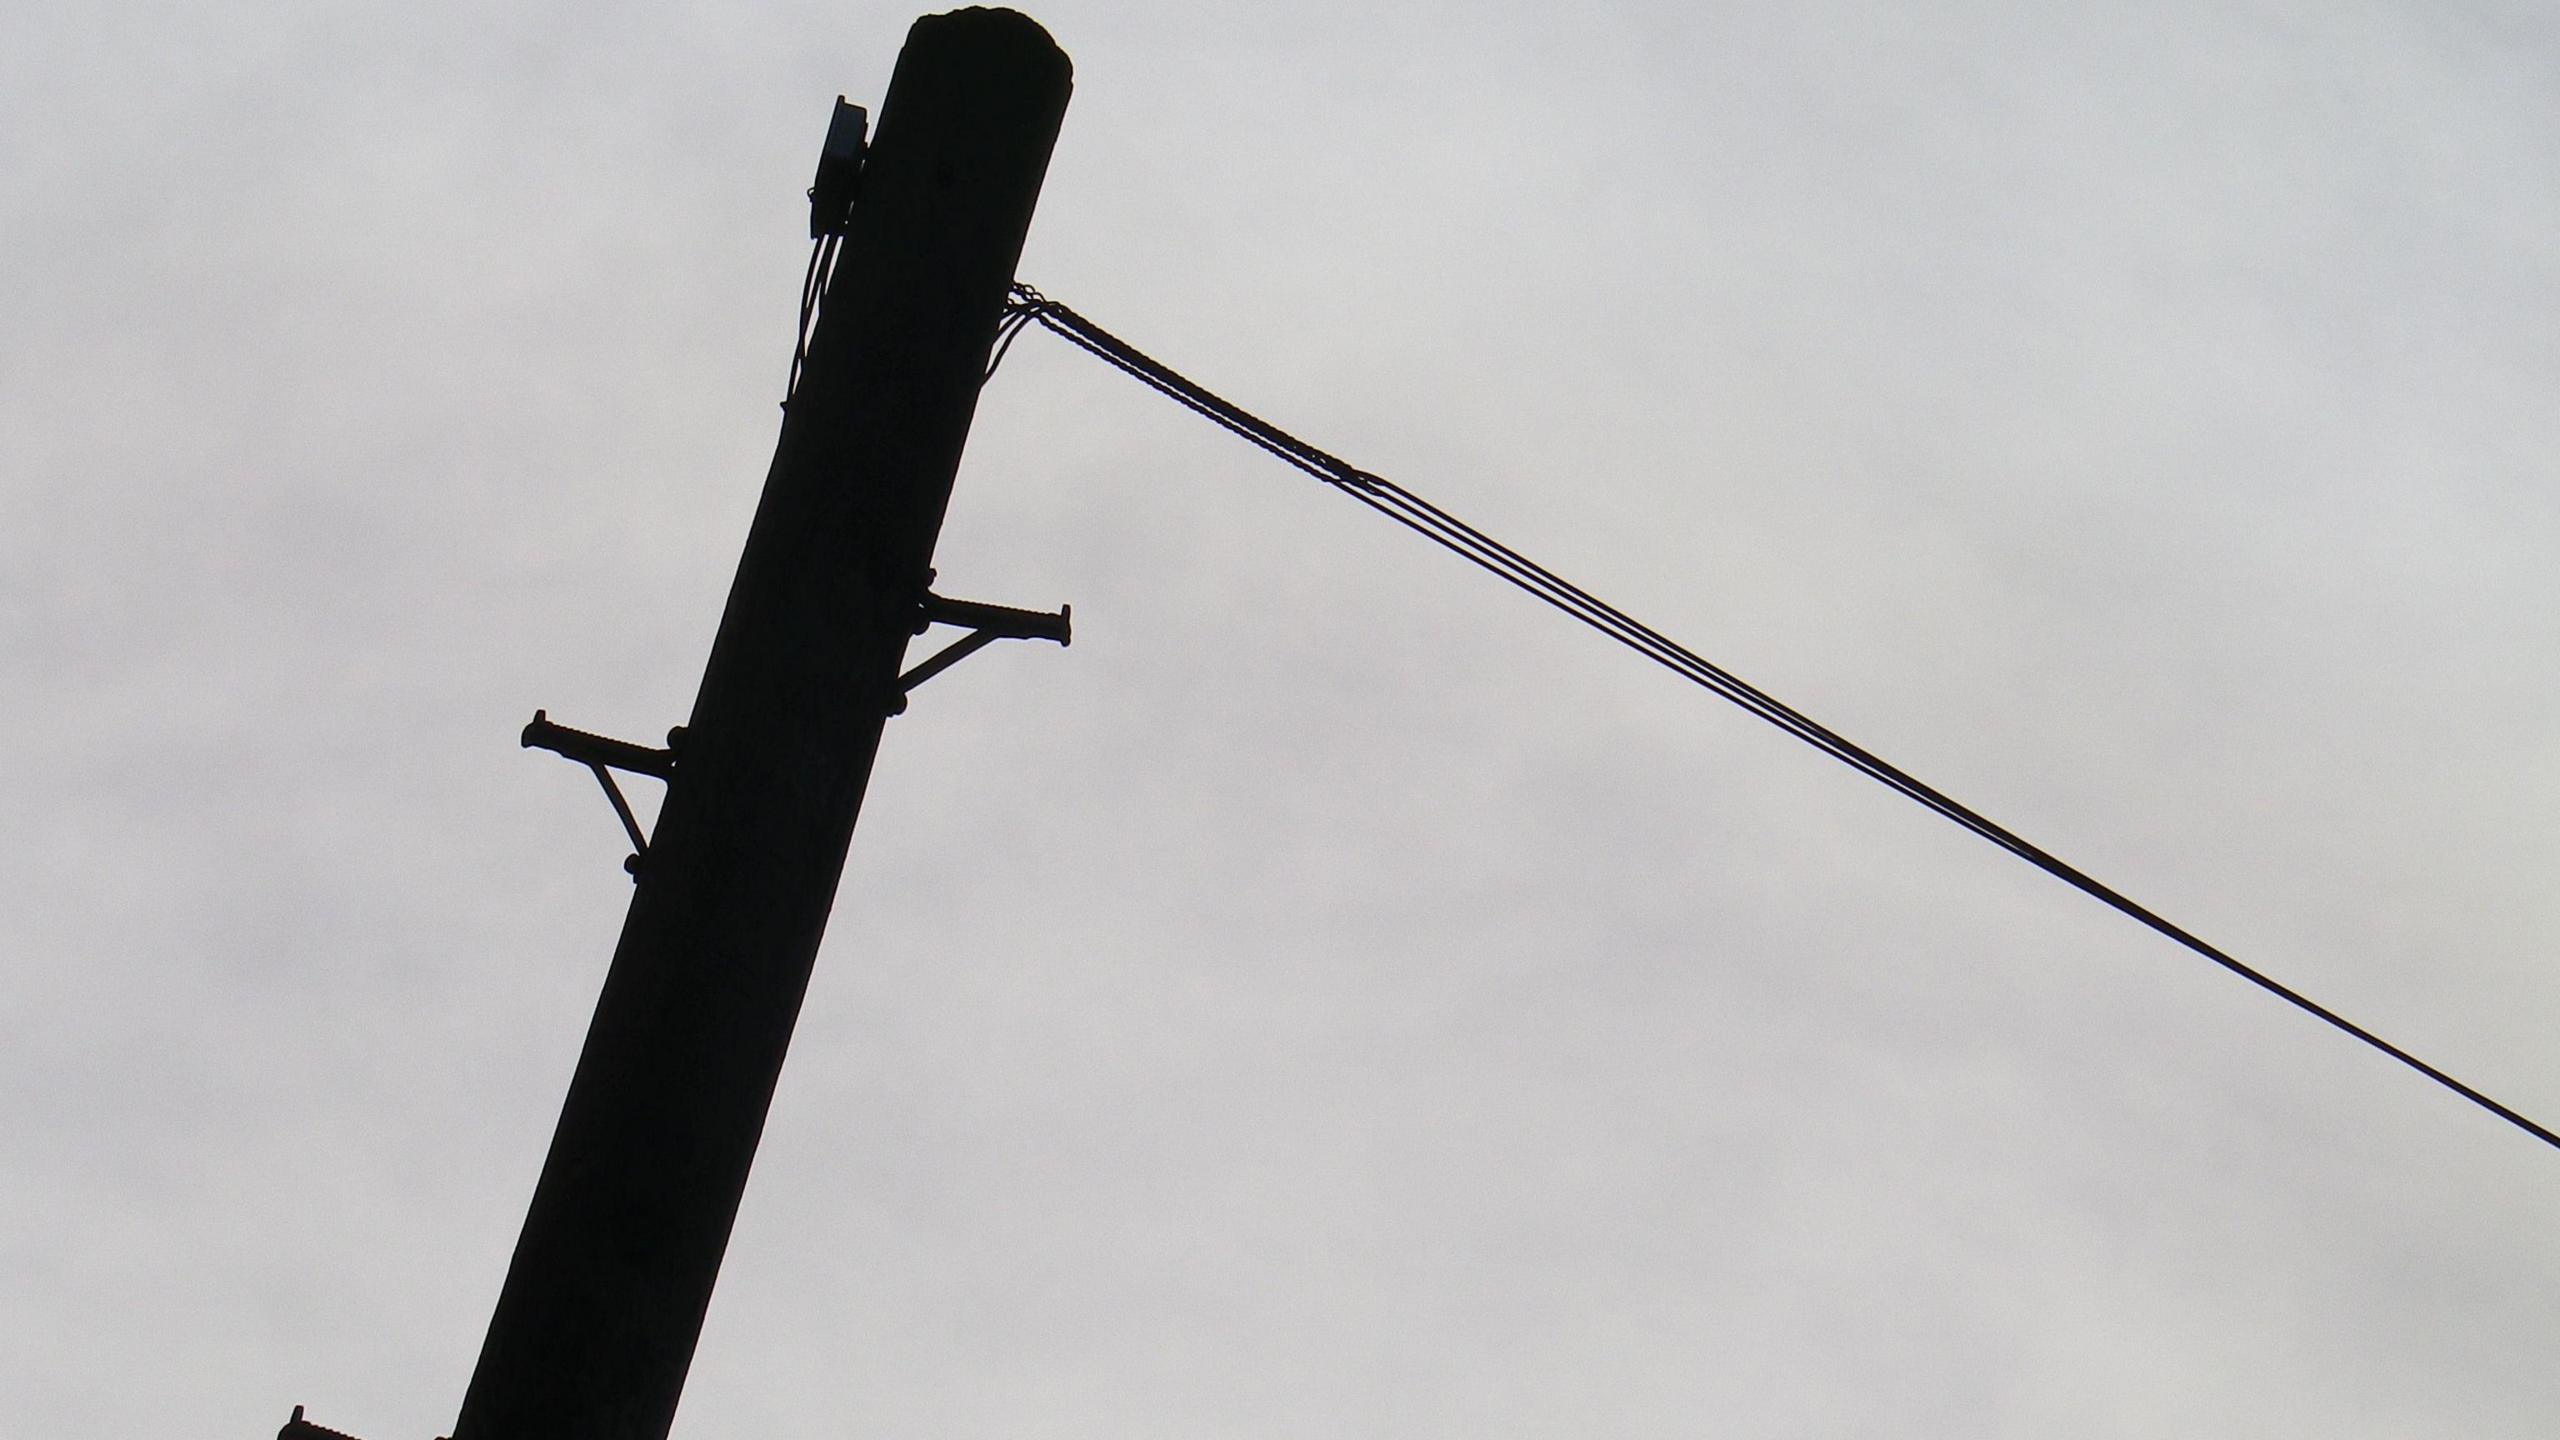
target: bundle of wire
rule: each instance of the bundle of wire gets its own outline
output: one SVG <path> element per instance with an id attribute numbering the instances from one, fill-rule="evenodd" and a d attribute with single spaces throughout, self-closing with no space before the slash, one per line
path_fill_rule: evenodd
<path id="1" fill-rule="evenodd" d="M 2545 1143 L 2560 1148 L 2560 1136 L 2552 1130 L 2236 958 L 1996 822 L 1412 492 L 1310 444 L 1209 391 L 1030 286 L 1015 285 L 999 324 L 986 376 L 990 379 L 1022 331 L 1037 324 L 1289 465 L 1354 499 L 1616 642 L 1802 741 L 2258 987 L 2398 1061 Z"/>

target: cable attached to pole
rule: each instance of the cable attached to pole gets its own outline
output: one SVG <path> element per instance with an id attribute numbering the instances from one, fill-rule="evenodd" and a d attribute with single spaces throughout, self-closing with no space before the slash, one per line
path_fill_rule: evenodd
<path id="1" fill-rule="evenodd" d="M 1609 638 L 1754 715 L 2276 997 L 2418 1072 L 2550 1146 L 2560 1148 L 2559 1134 L 2258 970 L 1721 667 L 1403 487 L 1342 460 L 1236 406 L 1028 286 L 1016 284 L 1003 321 L 988 377 L 1021 330 L 1033 322 L 1316 480 L 1322 481 Z"/>
<path id="2" fill-rule="evenodd" d="M 784 404 L 795 394 L 807 356 L 807 349 L 843 237 L 841 233 L 825 233 L 815 239 L 805 275 L 794 348 Z"/>

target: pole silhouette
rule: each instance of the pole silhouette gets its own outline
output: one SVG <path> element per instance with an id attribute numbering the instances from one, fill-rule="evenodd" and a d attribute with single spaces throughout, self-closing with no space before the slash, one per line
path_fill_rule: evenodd
<path id="1" fill-rule="evenodd" d="M 953 602 L 928 602 L 931 561 L 999 318 L 1071 88 L 1070 62 L 1036 23 L 1007 10 L 971 9 L 917 20 L 900 57 L 859 175 L 840 249 L 691 716 L 662 763 L 669 784 L 655 833 L 635 861 L 633 899 L 454 1432 L 454 1440 L 664 1440 L 672 1420 L 815 958 L 886 718 L 901 706 L 900 662 L 908 640 Z"/>

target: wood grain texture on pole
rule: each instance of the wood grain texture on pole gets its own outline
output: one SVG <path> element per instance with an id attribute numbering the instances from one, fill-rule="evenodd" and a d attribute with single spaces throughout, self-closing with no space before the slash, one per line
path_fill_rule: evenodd
<path id="1" fill-rule="evenodd" d="M 975 9 L 918 19 L 894 70 L 843 244 L 602 993 L 454 1433 L 455 1440 L 662 1440 L 672 1419 L 833 900 L 972 417 L 986 358 L 1069 96 L 1071 66 L 1040 26 L 1012 11 Z"/>

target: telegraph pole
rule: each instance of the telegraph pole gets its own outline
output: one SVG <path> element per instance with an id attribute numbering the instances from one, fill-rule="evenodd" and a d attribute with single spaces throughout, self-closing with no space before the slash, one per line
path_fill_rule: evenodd
<path id="1" fill-rule="evenodd" d="M 656 832 L 636 859 L 634 897 L 458 1421 L 453 1440 L 664 1440 L 672 1419 L 815 958 L 886 717 L 901 707 L 903 649 L 930 619 L 1064 640 L 1063 619 L 931 598 L 931 561 L 997 324 L 1071 89 L 1071 65 L 1038 24 L 1008 10 L 971 9 L 917 20 L 900 57 L 858 180 L 833 274 L 689 722 L 661 753 L 537 723 L 525 738 L 589 762 L 661 773 L 669 783 Z"/>

